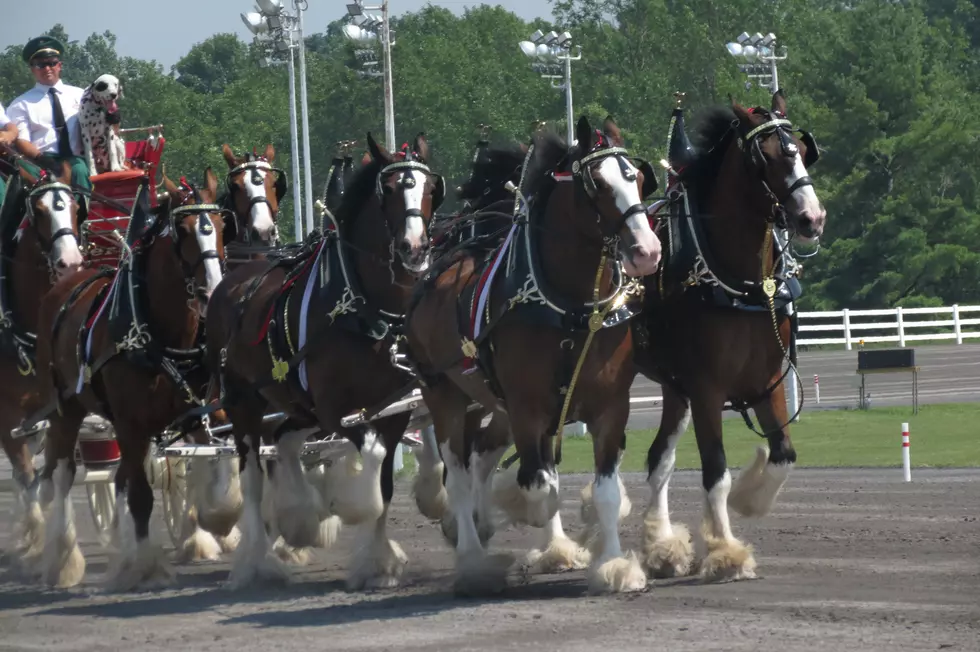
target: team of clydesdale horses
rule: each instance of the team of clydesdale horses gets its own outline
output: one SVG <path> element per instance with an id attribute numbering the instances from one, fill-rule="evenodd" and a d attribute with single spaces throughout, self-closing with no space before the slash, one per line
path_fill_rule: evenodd
<path id="1" fill-rule="evenodd" d="M 467 207 L 452 219 L 432 221 L 446 194 L 445 180 L 430 168 L 431 149 L 423 134 L 399 152 L 388 152 L 370 137 L 360 168 L 336 159 L 322 210 L 324 227 L 296 245 L 269 249 L 226 267 L 225 243 L 275 245 L 274 219 L 286 180 L 272 165 L 273 152 L 238 160 L 228 149 L 227 199 L 219 199 L 217 177 L 208 169 L 203 187 L 164 179 L 167 199 L 155 213 L 138 200 L 120 270 L 70 272 L 48 291 L 23 327 L 37 333 L 37 380 L 30 406 L 56 404 L 50 419 L 41 502 L 51 502 L 41 568 L 46 583 L 67 587 L 80 581 L 84 567 L 75 538 L 68 492 L 74 473 L 73 448 L 82 416 L 94 412 L 113 422 L 124 460 L 115 481 L 119 499 L 114 586 L 128 588 L 171 579 L 172 572 L 150 539 L 149 520 L 154 501 L 143 466 L 152 438 L 176 422 L 200 442 L 200 416 L 231 423 L 241 465 L 198 474 L 188 515 L 188 536 L 230 539 L 236 524 L 241 530 L 230 579 L 234 586 L 288 575 L 281 551 L 329 545 L 326 522 L 358 526 L 346 583 L 353 589 L 396 586 L 408 559 L 388 534 L 387 517 L 394 490 L 393 461 L 410 414 L 369 418 L 415 386 L 420 386 L 436 435 L 421 451 L 413 489 L 420 512 L 437 521 L 455 553 L 455 591 L 475 595 L 501 590 L 514 570 L 586 568 L 589 588 L 594 592 L 643 590 L 649 578 L 694 573 L 694 550 L 688 529 L 670 520 L 667 495 L 678 439 L 693 417 L 705 491 L 701 577 L 711 581 L 754 577 L 753 551 L 733 534 L 728 507 L 747 517 L 767 514 L 795 461 L 785 401 L 784 367 L 795 363 L 793 302 L 800 296 L 791 242 L 819 239 L 826 216 L 806 169 L 819 157 L 813 136 L 792 126 L 781 91 L 768 108 L 732 106 L 710 110 L 689 141 L 679 107 L 674 113 L 663 199 L 646 206 L 659 185 L 651 164 L 630 156 L 616 123 L 608 117 L 599 130 L 581 117 L 572 145 L 541 129 L 524 145 L 495 148 L 480 142 L 469 179 L 457 190 Z M 618 471 L 626 443 L 630 388 L 638 372 L 663 386 L 663 421 L 647 456 L 651 499 L 645 514 L 642 555 L 623 549 L 618 528 L 631 509 Z M 565 535 L 558 512 L 562 430 L 569 421 L 585 421 L 594 443 L 595 477 L 582 493 L 583 533 L 574 540 Z M 725 405 L 755 413 L 767 443 L 733 483 L 728 470 L 721 429 Z M 489 553 L 498 508 L 509 522 L 543 529 L 543 545 L 516 564 L 512 555 Z M 315 433 L 340 433 L 349 446 L 340 462 L 311 474 L 300 459 L 304 442 Z M 32 213 L 38 257 L 69 257 L 48 239 L 62 224 L 42 200 Z M 272 427 L 262 418 L 270 412 L 285 412 L 286 422 Z M 277 458 L 262 462 L 258 448 L 276 443 Z M 32 470 L 17 467 L 29 489 Z"/>

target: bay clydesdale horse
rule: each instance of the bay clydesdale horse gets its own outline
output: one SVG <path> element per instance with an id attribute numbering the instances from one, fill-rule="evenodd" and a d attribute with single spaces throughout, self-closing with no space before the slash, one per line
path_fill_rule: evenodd
<path id="1" fill-rule="evenodd" d="M 729 519 L 728 506 L 744 516 L 761 516 L 769 512 L 797 457 L 789 437 L 783 365 L 796 363 L 791 339 L 793 303 L 801 294 L 790 246 L 793 238 L 810 242 L 822 235 L 826 214 L 807 171 L 819 156 L 811 134 L 797 130 L 787 117 L 786 101 L 781 91 L 773 94 L 771 108 L 746 109 L 737 104 L 707 112 L 692 147 L 683 130 L 683 113 L 676 109 L 669 161 L 676 173 L 660 232 L 671 245 L 659 273 L 646 279 L 645 309 L 633 322 L 638 370 L 662 386 L 664 401 L 661 425 L 647 455 L 652 500 L 645 517 L 645 565 L 654 577 L 685 575 L 692 569 L 693 553 L 688 529 L 669 520 L 668 485 L 674 466 L 676 444 L 692 417 L 702 464 L 705 509 L 702 533 L 708 551 L 699 572 L 708 581 L 754 577 L 756 564 L 750 548 L 734 536 Z M 728 468 L 722 438 L 722 410 L 727 400 L 739 410 L 753 408 L 768 442 L 733 484 Z"/>
<path id="2" fill-rule="evenodd" d="M 263 474 L 259 458 L 264 414 L 278 409 L 291 418 L 274 436 L 279 451 L 275 467 L 267 465 L 275 496 L 275 528 L 290 547 L 314 546 L 320 535 L 320 520 L 334 513 L 346 524 L 360 524 L 348 586 L 358 588 L 396 585 L 406 561 L 403 551 L 386 534 L 387 509 L 393 494 L 393 460 L 410 415 L 404 412 L 361 427 L 344 428 L 341 418 L 382 400 L 411 381 L 411 375 L 393 365 L 392 348 L 400 338 L 402 318 L 414 281 L 430 264 L 428 225 L 445 194 L 444 181 L 426 165 L 431 153 L 423 133 L 417 136 L 410 150 L 391 155 L 368 135 L 369 158 L 346 184 L 335 214 L 326 212 L 327 227 L 321 239 L 310 238 L 304 251 L 292 258 L 247 264 L 230 272 L 214 294 L 208 308 L 208 353 L 213 371 L 221 380 L 223 400 L 240 452 L 245 499 L 241 540 L 230 578 L 237 587 L 259 579 L 284 577 L 285 569 L 272 553 L 262 516 Z M 317 432 L 342 434 L 352 445 L 347 475 L 339 478 L 326 503 L 303 476 L 300 455 L 305 438 Z"/>
<path id="3" fill-rule="evenodd" d="M 489 557 L 483 543 L 492 534 L 491 499 L 506 511 L 511 521 L 545 528 L 556 516 L 559 504 L 557 465 L 560 460 L 560 435 L 552 440 L 568 420 L 585 421 L 595 440 L 595 513 L 602 529 L 589 571 L 589 586 L 595 590 L 636 591 L 646 586 L 646 577 L 634 555 L 624 555 L 617 532 L 622 496 L 618 470 L 629 410 L 629 390 L 634 374 L 627 302 L 635 285 L 625 278 L 652 274 L 660 260 L 660 243 L 649 225 L 641 199 L 657 188 L 655 174 L 645 161 L 638 169 L 627 156 L 618 127 L 608 117 L 601 133 L 584 116 L 577 124 L 578 145 L 570 149 L 557 135 L 541 131 L 535 135 L 518 190 L 531 206 L 519 214 L 504 244 L 489 256 L 482 246 L 442 257 L 416 290 L 406 326 L 410 353 L 424 382 L 423 394 L 447 470 L 446 493 L 456 532 L 456 589 L 468 594 L 502 589 L 510 559 Z M 513 440 L 521 462 L 493 484 L 495 465 Z M 485 428 L 481 428 L 482 411 L 492 415 Z M 467 413 L 473 401 L 483 410 Z"/>

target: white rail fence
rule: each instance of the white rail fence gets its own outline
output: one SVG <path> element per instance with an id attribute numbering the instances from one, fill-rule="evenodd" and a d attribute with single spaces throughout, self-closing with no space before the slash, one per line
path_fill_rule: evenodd
<path id="1" fill-rule="evenodd" d="M 852 350 L 854 343 L 868 343 L 893 342 L 904 348 L 907 342 L 949 340 L 961 345 L 964 339 L 980 337 L 980 305 L 953 305 L 940 307 L 904 308 L 805 312 L 799 312 L 800 321 L 798 345 L 806 346 L 819 345 L 844 345 L 846 350 Z"/>

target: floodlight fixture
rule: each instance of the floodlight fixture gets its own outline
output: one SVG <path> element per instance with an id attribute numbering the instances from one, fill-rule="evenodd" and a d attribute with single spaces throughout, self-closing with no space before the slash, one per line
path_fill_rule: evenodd
<path id="1" fill-rule="evenodd" d="M 281 0 L 255 0 L 259 11 L 261 13 L 265 16 L 278 16 L 282 8 L 282 4 Z"/>
<path id="2" fill-rule="evenodd" d="M 537 56 L 537 47 L 533 42 L 529 41 L 522 41 L 518 44 L 521 50 L 525 56 L 533 58 L 533 57 Z"/>
<path id="3" fill-rule="evenodd" d="M 726 43 L 726 48 L 731 55 L 737 57 L 742 55 L 743 48 L 740 43 L 732 42 Z"/>
<path id="4" fill-rule="evenodd" d="M 776 40 L 776 36 L 771 32 L 770 32 L 761 40 L 761 44 L 765 46 L 771 46 Z"/>
<path id="5" fill-rule="evenodd" d="M 349 15 L 353 17 L 362 15 L 362 8 L 359 2 L 351 4 L 347 4 L 346 7 Z"/>
<path id="6" fill-rule="evenodd" d="M 570 43 L 572 38 L 570 32 L 564 30 L 558 37 L 558 44 L 563 47 Z"/>
<path id="7" fill-rule="evenodd" d="M 548 32 L 545 36 L 544 41 L 547 45 L 551 45 L 558 40 L 558 34 L 553 30 Z"/>
<path id="8" fill-rule="evenodd" d="M 746 32 L 743 31 L 735 40 L 740 44 L 745 45 L 750 39 L 750 35 Z"/>
<path id="9" fill-rule="evenodd" d="M 543 40 L 544 36 L 542 31 L 538 28 L 530 37 L 531 41 L 537 44 Z"/>
<path id="10" fill-rule="evenodd" d="M 255 35 L 260 35 L 268 32 L 268 26 L 260 13 L 256 12 L 248 12 L 246 13 L 241 13 L 240 15 L 243 22 L 251 33 Z"/>

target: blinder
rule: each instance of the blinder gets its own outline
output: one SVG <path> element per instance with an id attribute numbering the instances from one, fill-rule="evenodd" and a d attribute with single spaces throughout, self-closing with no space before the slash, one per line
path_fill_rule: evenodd
<path id="1" fill-rule="evenodd" d="M 807 131 L 799 129 L 800 139 L 806 149 L 806 154 L 803 161 L 806 168 L 809 168 L 819 160 L 820 156 L 818 147 L 811 133 Z"/>
<path id="2" fill-rule="evenodd" d="M 442 204 L 446 195 L 446 186 L 444 176 L 437 174 L 431 174 L 434 178 L 434 188 L 432 196 L 432 211 L 435 212 Z"/>
<path id="3" fill-rule="evenodd" d="M 643 182 L 641 190 L 641 199 L 645 199 L 658 190 L 659 184 L 656 173 L 652 165 L 646 160 L 638 158 L 632 158 L 633 162 L 643 175 Z"/>

